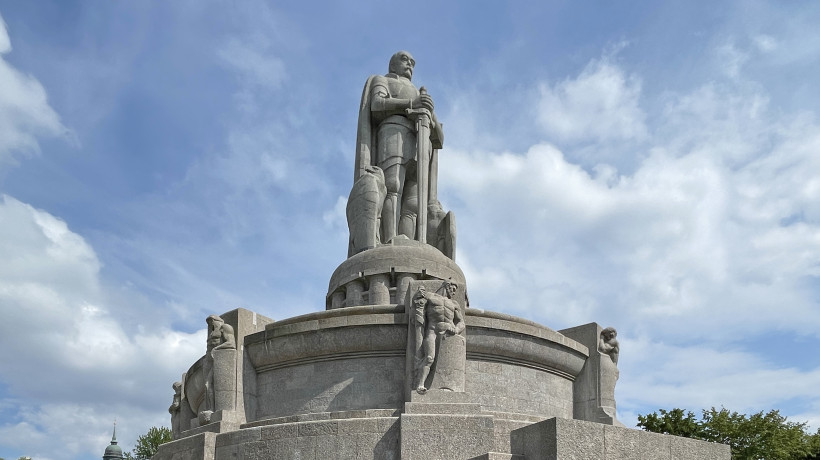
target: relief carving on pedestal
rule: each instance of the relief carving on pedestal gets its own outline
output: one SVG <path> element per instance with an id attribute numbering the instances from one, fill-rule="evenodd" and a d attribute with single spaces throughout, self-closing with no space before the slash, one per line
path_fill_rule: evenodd
<path id="1" fill-rule="evenodd" d="M 413 296 L 411 319 L 415 336 L 415 362 L 413 389 L 420 394 L 425 394 L 430 387 L 453 391 L 463 391 L 463 355 L 466 343 L 464 335 L 465 328 L 464 313 L 460 304 L 454 298 L 458 287 L 455 283 L 447 281 L 442 284 L 444 295 L 434 292 L 429 292 L 421 285 Z"/>

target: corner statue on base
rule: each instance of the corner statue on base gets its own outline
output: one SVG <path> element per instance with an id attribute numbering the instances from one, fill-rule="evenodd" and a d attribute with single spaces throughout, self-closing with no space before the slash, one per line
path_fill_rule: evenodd
<path id="1" fill-rule="evenodd" d="M 443 131 L 434 111 L 433 99 L 424 88 L 417 89 L 411 81 L 415 65 L 413 57 L 407 51 L 399 51 L 391 57 L 388 74 L 371 76 L 365 84 L 360 107 L 357 135 L 356 162 L 354 172 L 354 186 L 349 200 L 348 219 L 351 235 L 350 255 L 390 242 L 398 236 L 431 244 L 451 259 L 455 259 L 455 219 L 451 211 L 445 214 L 437 198 L 438 150 L 443 146 Z M 376 204 L 372 201 L 377 197 L 381 202 Z M 380 187 L 385 195 L 379 198 Z M 384 186 L 378 182 L 383 177 Z M 358 215 L 351 216 L 353 209 Z M 369 176 L 375 178 L 362 181 Z"/>
<path id="2" fill-rule="evenodd" d="M 217 365 L 217 354 L 223 350 L 236 352 L 236 345 L 233 327 L 225 323 L 221 316 L 211 315 L 205 320 L 208 325 L 207 350 L 203 364 L 204 376 L 205 398 L 202 405 L 202 409 L 198 414 L 201 426 L 210 422 L 213 414 L 218 410 L 225 409 L 226 404 L 220 404 L 217 388 L 219 382 L 236 380 L 229 375 L 235 371 L 235 353 L 219 357 L 222 361 L 233 359 L 234 363 L 230 366 Z"/>

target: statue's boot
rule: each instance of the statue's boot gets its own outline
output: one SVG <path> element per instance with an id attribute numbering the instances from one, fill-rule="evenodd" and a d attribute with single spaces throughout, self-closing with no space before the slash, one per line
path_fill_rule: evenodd
<path id="1" fill-rule="evenodd" d="M 416 230 L 417 214 L 404 210 L 402 210 L 401 217 L 399 223 L 398 233 L 406 236 L 411 239 L 416 239 Z"/>
<path id="2" fill-rule="evenodd" d="M 417 239 L 417 221 L 419 209 L 418 194 L 418 188 L 415 182 L 408 184 L 404 191 L 402 198 L 401 213 L 398 228 L 398 233 L 405 235 L 411 239 Z"/>
<path id="3" fill-rule="evenodd" d="M 398 194 L 396 193 L 388 192 L 384 204 L 382 211 L 382 217 L 381 221 L 382 227 L 382 236 L 381 241 L 384 243 L 389 243 L 396 235 L 397 230 L 398 200 Z"/>

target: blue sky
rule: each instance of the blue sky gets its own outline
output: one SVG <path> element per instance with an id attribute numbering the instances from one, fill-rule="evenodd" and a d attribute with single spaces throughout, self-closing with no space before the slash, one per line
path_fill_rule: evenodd
<path id="1" fill-rule="evenodd" d="M 0 458 L 98 459 L 108 442 L 113 419 L 118 418 L 118 440 L 127 449 L 152 425 L 168 424 L 172 382 L 204 351 L 204 317 L 242 306 L 276 319 L 322 310 L 329 276 L 346 255 L 345 201 L 351 185 L 357 108 L 365 79 L 385 71 L 390 54 L 407 48 L 418 61 L 413 81 L 428 88 L 447 134 L 440 165 L 440 198 L 459 220 L 458 262 L 466 273 L 472 306 L 530 318 L 556 330 L 593 321 L 618 328 L 622 347 L 617 394 L 620 418 L 633 425 L 638 414 L 675 406 L 695 410 L 722 405 L 745 413 L 777 408 L 792 419 L 820 427 L 820 307 L 820 89 L 815 81 L 820 69 L 820 4 L 805 2 L 450 2 L 417 2 L 405 12 L 384 1 L 366 4 L 279 2 L 22 2 L 0 1 L 0 308 L 6 325 L 0 344 Z"/>

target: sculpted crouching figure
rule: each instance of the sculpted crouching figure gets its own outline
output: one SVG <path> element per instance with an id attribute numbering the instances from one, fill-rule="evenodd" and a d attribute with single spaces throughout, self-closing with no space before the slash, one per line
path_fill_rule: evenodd
<path id="1" fill-rule="evenodd" d="M 225 324 L 223 319 L 216 315 L 210 315 L 206 320 L 208 327 L 207 350 L 205 359 L 203 363 L 205 394 L 205 398 L 203 404 L 204 409 L 198 413 L 201 425 L 210 422 L 212 414 L 216 409 L 216 405 L 214 389 L 214 358 L 213 351 L 224 349 L 236 349 L 236 345 L 232 326 Z"/>
<path id="2" fill-rule="evenodd" d="M 460 305 L 454 298 L 458 286 L 451 282 L 444 282 L 445 295 L 431 293 L 420 287 L 413 299 L 414 315 L 417 331 L 416 335 L 417 339 L 421 336 L 422 344 L 416 357 L 416 379 L 414 386 L 417 392 L 423 395 L 428 389 L 426 382 L 432 366 L 438 360 L 440 347 L 442 342 L 463 332 L 465 328 L 464 316 Z"/>
<path id="3" fill-rule="evenodd" d="M 617 331 L 611 327 L 607 327 L 600 332 L 598 346 L 598 350 L 601 355 L 598 379 L 600 395 L 599 394 L 601 408 L 606 415 L 607 419 L 611 419 L 613 424 L 618 425 L 616 414 L 615 386 L 619 377 L 619 370 L 617 366 L 620 352 L 620 347 L 617 338 Z"/>
<path id="4" fill-rule="evenodd" d="M 618 363 L 620 347 L 617 338 L 617 331 L 611 327 L 607 327 L 601 331 L 598 348 L 600 352 L 610 357 L 611 361 L 617 366 Z"/>
<path id="5" fill-rule="evenodd" d="M 181 414 L 180 414 L 182 398 L 182 388 L 183 382 L 179 381 L 173 383 L 172 387 L 174 391 L 173 401 L 168 410 L 171 415 L 172 435 L 175 440 L 178 437 L 181 430 L 180 427 L 180 421 Z"/>

